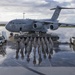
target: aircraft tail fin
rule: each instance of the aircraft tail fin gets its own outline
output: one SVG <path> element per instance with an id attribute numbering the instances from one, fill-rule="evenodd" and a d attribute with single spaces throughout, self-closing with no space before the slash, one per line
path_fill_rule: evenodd
<path id="1" fill-rule="evenodd" d="M 56 8 L 49 9 L 51 10 L 55 10 L 55 11 L 51 19 L 52 20 L 57 20 L 57 19 L 59 16 L 61 9 L 75 9 L 75 8 L 70 8 L 57 6 Z"/>

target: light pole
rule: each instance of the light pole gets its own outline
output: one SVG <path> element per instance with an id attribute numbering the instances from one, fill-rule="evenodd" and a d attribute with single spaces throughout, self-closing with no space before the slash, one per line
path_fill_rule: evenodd
<path id="1" fill-rule="evenodd" d="M 23 20 L 25 17 L 25 13 L 23 13 Z"/>

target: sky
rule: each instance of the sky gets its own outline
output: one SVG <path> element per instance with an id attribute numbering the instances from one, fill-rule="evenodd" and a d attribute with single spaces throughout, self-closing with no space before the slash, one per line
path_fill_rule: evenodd
<path id="1" fill-rule="evenodd" d="M 23 17 L 23 13 L 25 13 L 25 18 L 36 19 L 40 19 L 51 18 L 52 15 L 54 11 L 49 9 L 55 7 L 58 5 L 58 6 L 69 7 L 75 7 L 75 0 L 0 0 L 0 21 L 9 21 L 13 19 L 22 19 Z M 69 9 L 67 10 L 62 10 L 58 19 L 60 22 L 68 22 L 75 23 L 75 9 Z"/>

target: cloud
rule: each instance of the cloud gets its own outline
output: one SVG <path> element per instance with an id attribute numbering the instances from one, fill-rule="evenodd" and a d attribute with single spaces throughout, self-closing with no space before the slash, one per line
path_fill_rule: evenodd
<path id="1" fill-rule="evenodd" d="M 54 11 L 52 11 L 49 9 L 58 6 L 56 5 L 62 6 L 69 7 L 67 6 L 72 7 L 74 6 L 74 2 L 73 4 L 74 0 L 3 0 L 1 1 L 0 2 L 0 18 L 1 16 L 0 21 L 3 20 L 8 20 L 13 19 L 19 17 L 17 18 L 22 18 L 22 13 L 24 12 L 27 14 L 25 15 L 28 19 L 28 17 L 31 18 L 38 18 L 36 19 L 45 18 L 50 18 L 52 15 Z M 74 14 L 75 13 L 74 10 L 62 10 L 60 15 L 69 14 Z M 60 20 L 62 19 L 61 17 Z"/>
<path id="2" fill-rule="evenodd" d="M 74 0 L 53 0 L 58 2 L 60 3 L 67 2 L 72 2 Z"/>

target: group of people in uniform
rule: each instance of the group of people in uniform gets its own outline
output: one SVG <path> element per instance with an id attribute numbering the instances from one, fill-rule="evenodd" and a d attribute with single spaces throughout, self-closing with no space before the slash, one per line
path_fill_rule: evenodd
<path id="1" fill-rule="evenodd" d="M 33 64 L 34 64 L 38 63 L 36 61 L 37 56 L 36 58 L 36 51 L 38 53 L 39 57 L 38 62 L 39 60 L 39 65 L 42 61 L 42 52 L 44 56 L 45 59 L 47 54 L 48 56 L 48 58 L 51 59 L 51 54 L 53 50 L 54 49 L 50 46 L 52 45 L 48 45 L 50 44 L 47 39 L 45 39 L 47 42 L 47 44 L 43 44 L 45 43 L 43 38 L 35 38 L 37 37 L 33 38 L 32 37 L 22 38 L 21 37 L 17 39 L 16 44 L 16 59 L 18 59 L 20 55 L 19 56 L 19 52 L 21 54 L 21 58 L 24 59 L 25 54 L 27 57 L 26 61 L 27 60 L 29 63 L 30 59 L 30 55 L 32 51 L 33 53 Z M 41 41 L 42 41 L 42 42 L 41 43 Z M 46 49 L 46 50 L 45 51 L 45 49 Z"/>

